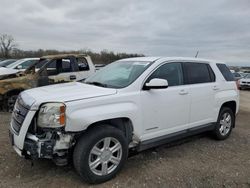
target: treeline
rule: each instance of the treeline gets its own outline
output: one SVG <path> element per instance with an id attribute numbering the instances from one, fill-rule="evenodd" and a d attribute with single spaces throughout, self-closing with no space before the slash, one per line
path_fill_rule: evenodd
<path id="1" fill-rule="evenodd" d="M 76 54 L 85 54 L 91 56 L 92 59 L 95 64 L 107 64 L 120 59 L 134 57 L 140 57 L 144 56 L 143 54 L 139 54 L 119 53 L 115 53 L 111 51 L 105 50 L 102 51 L 98 53 L 90 50 L 69 51 L 65 51 L 49 50 L 45 50 L 41 49 L 34 51 L 28 51 L 17 49 L 13 49 L 10 55 L 10 58 L 15 58 L 20 59 L 18 58 L 35 57 L 39 57 L 47 55 L 63 54 L 67 53 L 67 54 L 71 53 Z"/>
<path id="2" fill-rule="evenodd" d="M 43 50 L 43 49 L 28 51 L 22 50 L 17 48 L 18 44 L 17 45 L 13 36 L 8 34 L 0 34 L 0 59 L 14 58 L 18 59 L 22 58 L 35 57 L 41 57 L 47 55 L 52 55 L 69 53 L 78 54 L 85 54 L 91 56 L 92 59 L 95 64 L 107 64 L 120 59 L 132 57 L 138 57 L 145 56 L 142 54 L 137 54 L 119 53 L 115 53 L 111 51 L 105 50 L 101 51 L 100 53 L 94 52 L 90 50 L 69 51 L 48 50 Z"/>

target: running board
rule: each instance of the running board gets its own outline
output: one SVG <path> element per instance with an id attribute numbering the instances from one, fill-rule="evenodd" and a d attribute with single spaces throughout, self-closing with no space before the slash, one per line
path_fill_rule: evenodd
<path id="1" fill-rule="evenodd" d="M 137 150 L 138 152 L 151 148 L 165 144 L 182 139 L 183 138 L 195 135 L 203 132 L 210 131 L 214 130 L 215 128 L 216 123 L 209 123 L 211 124 L 207 124 L 200 126 L 192 128 L 177 132 L 166 135 L 148 140 L 144 141 L 143 141 L 138 145 Z"/>

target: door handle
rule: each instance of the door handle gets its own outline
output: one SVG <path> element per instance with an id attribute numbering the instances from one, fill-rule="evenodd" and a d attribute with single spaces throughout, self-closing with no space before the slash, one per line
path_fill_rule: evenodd
<path id="1" fill-rule="evenodd" d="M 184 90 L 180 90 L 179 94 L 181 95 L 185 95 L 188 94 L 188 91 Z"/>
<path id="2" fill-rule="evenodd" d="M 70 80 L 75 80 L 76 78 L 76 76 L 74 75 L 70 75 Z"/>
<path id="3" fill-rule="evenodd" d="M 213 86 L 213 90 L 216 90 L 214 91 L 219 90 L 219 87 L 217 86 Z"/>

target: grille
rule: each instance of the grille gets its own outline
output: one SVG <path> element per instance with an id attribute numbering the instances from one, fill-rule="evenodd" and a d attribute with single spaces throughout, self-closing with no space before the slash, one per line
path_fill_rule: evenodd
<path id="1" fill-rule="evenodd" d="M 250 82 L 248 82 L 242 81 L 243 84 L 250 84 Z"/>
<path id="2" fill-rule="evenodd" d="M 11 119 L 12 128 L 17 132 L 15 133 L 19 133 L 22 126 L 24 120 L 29 110 L 29 106 L 28 108 L 23 101 L 20 96 L 19 96 L 15 104 L 14 111 L 13 109 L 12 116 L 12 121 Z"/>

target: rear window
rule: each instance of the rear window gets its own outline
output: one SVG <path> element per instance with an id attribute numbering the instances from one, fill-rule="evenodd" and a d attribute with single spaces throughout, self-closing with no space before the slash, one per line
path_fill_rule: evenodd
<path id="1" fill-rule="evenodd" d="M 222 74 L 226 81 L 234 81 L 235 80 L 234 76 L 229 69 L 225 64 L 216 64 L 218 68 Z"/>
<path id="2" fill-rule="evenodd" d="M 186 63 L 184 64 L 187 77 L 187 84 L 194 84 L 203 83 L 214 82 L 215 80 L 215 76 L 212 70 L 209 66 L 208 64 L 202 63 Z"/>

